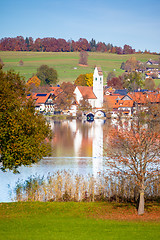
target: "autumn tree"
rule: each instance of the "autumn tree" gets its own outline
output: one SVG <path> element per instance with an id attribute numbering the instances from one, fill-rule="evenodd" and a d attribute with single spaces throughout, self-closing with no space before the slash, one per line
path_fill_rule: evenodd
<path id="1" fill-rule="evenodd" d="M 138 64 L 137 69 L 140 71 L 145 72 L 146 70 L 146 63 L 145 63 L 138 61 Z"/>
<path id="2" fill-rule="evenodd" d="M 77 86 L 93 86 L 93 73 L 88 73 L 84 74 L 80 74 L 75 81 L 75 83 L 73 83 Z"/>
<path id="3" fill-rule="evenodd" d="M 125 44 L 123 48 L 123 54 L 131 54 L 135 53 L 135 49 L 132 49 L 132 47 L 126 44 Z"/>
<path id="4" fill-rule="evenodd" d="M 144 119 L 151 122 L 152 121 L 159 122 L 160 120 L 160 107 L 159 103 L 160 95 L 158 93 L 150 92 L 151 93 L 148 92 L 144 93 L 143 92 L 143 97 L 139 97 L 139 98 L 142 103 L 137 105 L 136 116 L 138 115 L 138 118 L 142 119 L 143 122 L 144 120 Z M 137 98 L 137 102 L 139 101 Z"/>
<path id="5" fill-rule="evenodd" d="M 1 70 L 0 73 L 0 132 L 0 161 L 1 165 L 0 169 L 4 171 L 8 169 L 17 172 L 18 167 L 22 165 L 30 165 L 36 162 L 41 159 L 49 153 L 49 145 L 47 142 L 47 137 L 49 140 L 51 134 L 49 126 L 43 117 L 36 115 L 33 101 L 27 97 L 26 85 L 22 78 L 19 75 L 12 71 L 9 71 L 6 73 Z"/>
<path id="6" fill-rule="evenodd" d="M 128 72 L 132 72 L 136 70 L 138 67 L 138 62 L 135 57 L 132 57 L 126 61 L 124 68 L 124 70 Z"/>
<path id="7" fill-rule="evenodd" d="M 115 47 L 117 55 L 118 54 L 123 54 L 123 49 L 120 47 Z"/>
<path id="8" fill-rule="evenodd" d="M 84 51 L 81 51 L 79 55 L 80 56 L 79 60 L 79 64 L 83 65 L 87 65 L 88 63 L 88 53 Z"/>
<path id="9" fill-rule="evenodd" d="M 160 132 L 157 128 L 155 129 L 153 125 L 143 125 L 139 123 L 134 123 L 133 128 L 128 130 L 123 128 L 115 129 L 110 130 L 110 136 L 107 143 L 106 153 L 108 156 L 108 164 L 117 176 L 123 175 L 124 176 L 132 176 L 134 180 L 135 187 L 138 188 L 140 199 L 139 197 L 138 214 L 140 215 L 144 213 L 144 198 L 145 190 L 147 187 L 147 183 L 155 180 L 160 173 Z"/>
<path id="10" fill-rule="evenodd" d="M 113 78 L 116 77 L 116 76 L 115 72 L 112 71 L 108 73 L 107 78 L 107 82 Z"/>
<path id="11" fill-rule="evenodd" d="M 0 59 L 0 70 L 3 68 L 4 64 L 1 58 Z"/>
<path id="12" fill-rule="evenodd" d="M 144 88 L 150 90 L 154 90 L 155 88 L 155 83 L 153 79 L 151 78 L 147 78 L 145 79 Z"/>
<path id="13" fill-rule="evenodd" d="M 128 89 L 129 91 L 133 91 L 137 89 L 142 87 L 144 84 L 143 80 L 142 79 L 141 73 L 137 72 L 130 72 L 132 73 L 124 74 L 123 77 L 123 87 Z"/>
<path id="14" fill-rule="evenodd" d="M 100 52 L 107 52 L 107 47 L 105 43 L 103 42 L 98 42 L 97 45 L 97 51 Z"/>
<path id="15" fill-rule="evenodd" d="M 78 110 L 83 111 L 87 111 L 92 109 L 92 107 L 89 102 L 88 99 L 87 95 L 86 97 L 85 95 L 82 100 L 80 100 L 78 108 Z"/>
<path id="16" fill-rule="evenodd" d="M 20 60 L 19 62 L 19 66 L 23 66 L 24 64 L 23 60 Z"/>
<path id="17" fill-rule="evenodd" d="M 46 65 L 41 65 L 37 70 L 36 76 L 37 74 L 37 76 L 41 81 L 42 86 L 43 84 L 54 85 L 58 82 L 58 78 L 57 71 L 53 68 L 51 68 Z"/>
<path id="18" fill-rule="evenodd" d="M 56 97 L 55 102 L 55 108 L 58 109 L 69 109 L 74 102 L 75 100 L 73 92 L 74 92 L 75 87 L 72 83 L 68 82 L 63 82 L 60 86 L 63 91 L 64 92 L 62 92 Z"/>
<path id="19" fill-rule="evenodd" d="M 85 81 L 87 86 L 93 86 L 93 73 L 91 73 L 87 74 L 89 73 L 85 74 Z"/>
<path id="20" fill-rule="evenodd" d="M 111 87 L 115 89 L 123 89 L 123 80 L 121 76 L 117 77 L 114 77 L 111 79 L 107 81 L 107 86 Z"/>
<path id="21" fill-rule="evenodd" d="M 34 76 L 27 81 L 27 85 L 30 86 L 34 84 L 36 87 L 40 86 L 41 82 L 39 78 L 38 77 L 34 75 Z"/>
<path id="22" fill-rule="evenodd" d="M 85 75 L 86 74 L 80 74 L 75 81 L 74 85 L 75 84 L 77 86 L 86 86 Z"/>

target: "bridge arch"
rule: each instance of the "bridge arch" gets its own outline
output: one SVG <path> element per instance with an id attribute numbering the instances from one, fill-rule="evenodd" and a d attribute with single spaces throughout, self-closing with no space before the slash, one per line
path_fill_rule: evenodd
<path id="1" fill-rule="evenodd" d="M 96 111 L 94 116 L 96 117 L 94 118 L 101 118 L 106 117 L 106 115 L 104 111 L 102 110 L 97 110 L 99 111 Z"/>
<path id="2" fill-rule="evenodd" d="M 94 113 L 90 112 L 86 114 L 87 121 L 91 122 L 94 121 Z"/>

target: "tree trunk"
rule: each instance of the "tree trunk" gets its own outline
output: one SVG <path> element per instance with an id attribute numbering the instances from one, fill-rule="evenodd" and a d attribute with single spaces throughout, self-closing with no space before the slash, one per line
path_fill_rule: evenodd
<path id="1" fill-rule="evenodd" d="M 138 215 L 140 215 L 144 214 L 144 190 L 141 190 L 140 192 L 140 196 L 138 210 Z"/>

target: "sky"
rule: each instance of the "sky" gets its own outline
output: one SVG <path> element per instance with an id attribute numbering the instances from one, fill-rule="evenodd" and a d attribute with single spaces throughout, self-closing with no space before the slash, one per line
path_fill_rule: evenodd
<path id="1" fill-rule="evenodd" d="M 141 50 L 143 51 L 148 50 L 160 53 L 160 0 L 67 0 L 3 0 L 0 5 L 0 38 L 21 36 L 26 37 L 33 37 L 33 39 L 47 37 L 62 38 L 66 40 L 72 40 L 76 41 L 80 38 L 85 38 L 89 41 L 93 38 L 97 42 L 99 41 L 107 43 L 112 43 L 113 45 L 122 47 L 127 44 L 133 47 L 136 51 Z"/>

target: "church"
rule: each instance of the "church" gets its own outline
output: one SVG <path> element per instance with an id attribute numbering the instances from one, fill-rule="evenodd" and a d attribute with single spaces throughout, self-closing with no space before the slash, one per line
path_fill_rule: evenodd
<path id="1" fill-rule="evenodd" d="M 95 67 L 93 77 L 93 87 L 83 86 L 77 86 L 74 91 L 74 94 L 76 98 L 77 103 L 79 104 L 82 99 L 84 98 L 88 99 L 89 104 L 93 107 L 91 108 L 101 109 L 103 105 L 103 75 L 102 71 L 100 67 Z"/>

